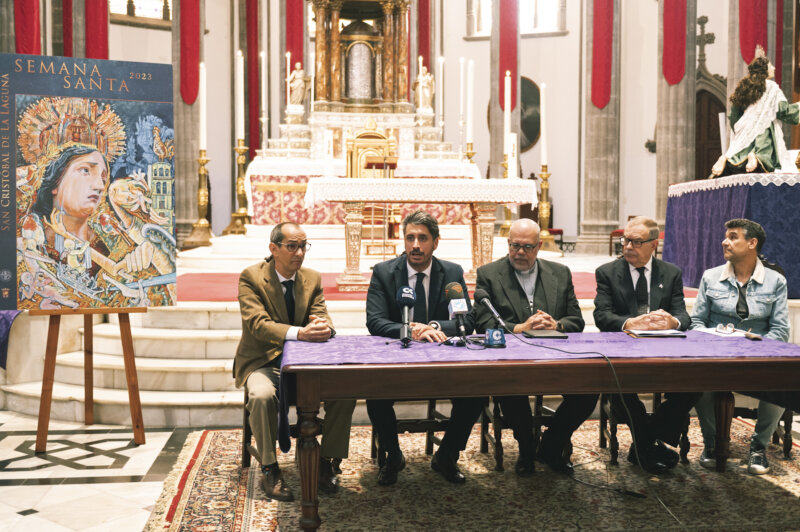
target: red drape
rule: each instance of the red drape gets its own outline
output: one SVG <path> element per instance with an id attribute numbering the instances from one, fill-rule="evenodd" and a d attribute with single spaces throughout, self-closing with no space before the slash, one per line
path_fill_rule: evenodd
<path id="1" fill-rule="evenodd" d="M 14 5 L 15 40 L 16 52 L 22 54 L 41 54 L 40 17 L 39 4 L 39 0 L 15 0 Z"/>
<path id="2" fill-rule="evenodd" d="M 592 61 L 592 91 L 591 96 L 592 102 L 597 108 L 602 109 L 607 105 L 610 99 L 611 85 L 612 56 L 613 40 L 613 23 L 614 17 L 613 0 L 593 0 L 593 26 Z"/>
<path id="3" fill-rule="evenodd" d="M 761 45 L 766 52 L 768 50 L 767 35 L 767 10 L 768 0 L 739 0 L 739 30 L 740 52 L 745 63 L 750 64 L 754 58 L 756 45 Z"/>
<path id="4" fill-rule="evenodd" d="M 259 26 L 258 21 L 259 17 L 258 0 L 246 0 L 246 31 L 247 53 L 246 57 L 248 109 L 249 148 L 251 160 L 256 156 L 256 150 L 260 148 L 261 126 L 260 116 L 259 65 Z"/>
<path id="5" fill-rule="evenodd" d="M 775 80 L 780 86 L 782 77 L 782 63 L 783 41 L 783 22 L 784 18 L 783 13 L 783 0 L 776 0 L 776 21 L 775 44 Z"/>
<path id="6" fill-rule="evenodd" d="M 85 0 L 85 27 L 86 57 L 96 59 L 108 59 L 108 0 Z"/>
<path id="7" fill-rule="evenodd" d="M 511 72 L 511 111 L 515 108 L 517 100 L 518 72 L 517 70 L 518 56 L 517 44 L 518 40 L 518 15 L 519 9 L 517 0 L 499 0 L 500 29 L 499 46 L 499 101 L 501 109 L 505 110 L 504 91 L 506 70 Z"/>
<path id="8" fill-rule="evenodd" d="M 686 57 L 686 15 L 687 11 L 686 0 L 664 0 L 663 7 L 663 33 L 662 56 L 662 68 L 664 76 L 669 85 L 675 85 L 683 79 L 685 73 Z"/>
<path id="9" fill-rule="evenodd" d="M 200 19 L 199 0 L 180 0 L 180 90 L 183 101 L 191 106 L 197 98 L 199 86 L 200 38 Z"/>
<path id="10" fill-rule="evenodd" d="M 417 5 L 417 32 L 418 40 L 417 45 L 418 51 L 418 55 L 423 58 L 423 64 L 427 67 L 429 72 L 433 72 L 431 59 L 430 40 L 430 0 L 418 0 Z"/>
<path id="11" fill-rule="evenodd" d="M 62 0 L 62 11 L 63 45 L 63 56 L 69 57 L 73 57 L 73 25 L 72 8 L 73 10 L 72 0 Z"/>
<path id="12" fill-rule="evenodd" d="M 303 63 L 303 56 L 304 48 L 303 43 L 304 21 L 304 0 L 286 0 L 286 51 L 291 52 L 291 63 L 290 67 L 293 71 L 294 63 L 299 62 Z M 305 65 L 303 65 L 307 75 L 310 75 L 310 69 Z"/>

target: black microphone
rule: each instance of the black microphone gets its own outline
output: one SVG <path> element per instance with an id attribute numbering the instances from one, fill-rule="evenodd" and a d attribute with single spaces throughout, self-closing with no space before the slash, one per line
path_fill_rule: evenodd
<path id="1" fill-rule="evenodd" d="M 493 306 L 491 302 L 488 294 L 485 290 L 481 289 L 477 289 L 474 293 L 474 299 L 477 305 L 482 303 L 488 308 L 499 325 L 504 329 L 511 332 L 497 311 Z"/>
<path id="2" fill-rule="evenodd" d="M 410 317 L 409 319 L 410 310 L 415 306 L 416 297 L 414 289 L 409 286 L 404 286 L 399 288 L 396 295 L 396 304 L 401 307 L 402 317 L 402 325 L 399 338 L 403 347 L 408 347 L 411 341 L 412 336 L 410 326 Z"/>
<path id="3" fill-rule="evenodd" d="M 459 333 L 462 338 L 466 338 L 466 330 L 464 325 L 463 316 L 468 313 L 468 307 L 465 299 L 462 285 L 457 282 L 451 282 L 445 286 L 445 292 L 446 296 L 449 301 L 448 307 L 450 320 L 455 319 Z"/>

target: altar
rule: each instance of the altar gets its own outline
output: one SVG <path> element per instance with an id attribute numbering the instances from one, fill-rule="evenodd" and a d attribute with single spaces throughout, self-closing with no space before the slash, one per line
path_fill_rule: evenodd
<path id="1" fill-rule="evenodd" d="M 734 218 L 746 218 L 757 222 L 763 226 L 767 236 L 762 252 L 770 262 L 778 263 L 786 272 L 789 299 L 800 299 L 800 243 L 797 238 L 797 228 L 800 221 L 800 174 L 740 174 L 721 178 L 676 184 L 669 187 L 663 253 L 663 259 L 681 268 L 685 286 L 697 287 L 705 270 L 725 263 L 721 246 L 724 235 L 724 222 Z"/>

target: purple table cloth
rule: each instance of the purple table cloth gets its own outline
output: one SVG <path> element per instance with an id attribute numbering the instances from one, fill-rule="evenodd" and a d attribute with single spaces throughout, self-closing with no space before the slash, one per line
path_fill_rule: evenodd
<path id="1" fill-rule="evenodd" d="M 401 348 L 399 342 L 373 336 L 338 336 L 324 343 L 286 342 L 281 363 L 279 442 L 282 452 L 288 452 L 291 446 L 288 427 L 288 410 L 295 394 L 295 375 L 282 369 L 292 365 L 327 365 L 485 361 L 510 360 L 560 360 L 574 358 L 600 358 L 602 353 L 611 358 L 708 358 L 731 357 L 800 357 L 800 346 L 768 339 L 756 343 L 741 337 L 723 337 L 696 331 L 686 331 L 686 338 L 665 338 L 635 339 L 622 332 L 602 333 L 570 333 L 567 339 L 527 339 L 532 345 L 526 344 L 511 335 L 507 335 L 507 347 L 503 349 L 490 349 L 442 346 L 428 343 L 412 343 L 408 349 Z"/>
<path id="2" fill-rule="evenodd" d="M 788 297 L 792 299 L 800 298 L 800 242 L 796 237 L 800 210 L 800 174 L 748 174 L 679 184 L 670 187 L 666 215 L 663 259 L 682 268 L 684 286 L 698 287 L 704 271 L 724 263 L 721 245 L 724 235 L 724 222 L 734 218 L 746 218 L 756 221 L 764 227 L 767 237 L 762 252 L 770 262 L 775 262 L 785 270 L 788 287 Z"/>

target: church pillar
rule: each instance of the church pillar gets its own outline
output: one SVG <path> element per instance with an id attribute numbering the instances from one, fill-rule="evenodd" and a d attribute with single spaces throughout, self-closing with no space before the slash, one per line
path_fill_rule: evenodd
<path id="1" fill-rule="evenodd" d="M 0 53 L 16 53 L 14 22 L 14 2 L 0 2 Z"/>
<path id="2" fill-rule="evenodd" d="M 395 65 L 395 70 L 397 77 L 397 101 L 401 103 L 408 103 L 408 72 L 409 68 L 408 45 L 408 28 L 407 19 L 409 4 L 408 0 L 398 0 L 395 13 L 397 25 L 397 53 Z"/>
<path id="3" fill-rule="evenodd" d="M 728 62 L 727 93 L 729 97 L 732 94 L 737 84 L 747 73 L 747 65 L 744 61 L 740 50 L 739 15 L 739 1 L 729 2 L 728 33 Z M 730 112 L 730 100 L 726 100 L 726 111 Z"/>
<path id="4" fill-rule="evenodd" d="M 576 251 L 580 253 L 607 253 L 609 234 L 620 226 L 619 199 L 619 167 L 620 92 L 620 0 L 608 0 L 608 9 L 613 8 L 613 14 L 603 11 L 594 12 L 594 6 L 599 3 L 586 3 L 586 75 L 587 83 L 585 133 L 586 146 L 582 195 L 583 201 L 579 236 Z M 604 102 L 600 108 L 593 101 L 593 78 L 604 76 L 608 79 L 605 98 L 599 98 Z M 608 53 L 607 64 L 601 59 L 594 61 L 593 53 L 600 48 L 599 44 L 603 44 Z M 594 22 L 611 26 L 595 35 Z M 600 43 L 604 36 L 609 36 L 610 42 Z M 610 68 L 610 72 L 600 73 L 599 68 Z M 599 40 L 594 44 L 595 36 Z"/>
<path id="5" fill-rule="evenodd" d="M 73 50 L 72 57 L 86 57 L 86 39 L 85 34 L 86 30 L 85 17 L 85 0 L 72 0 L 72 22 L 73 20 L 72 36 Z M 173 27 L 176 17 L 176 10 L 173 8 Z M 173 49 L 175 38 L 173 33 Z M 176 57 L 174 51 L 173 52 L 173 57 Z"/>
<path id="6" fill-rule="evenodd" d="M 329 99 L 328 90 L 328 80 L 329 64 L 327 56 L 327 49 L 328 49 L 325 29 L 328 15 L 327 4 L 327 0 L 314 0 L 315 17 L 316 21 L 315 46 L 315 66 L 316 76 L 315 99 L 318 101 L 326 101 Z"/>
<path id="7" fill-rule="evenodd" d="M 680 82 L 670 85 L 667 80 L 663 69 L 665 16 L 664 10 L 665 0 L 659 0 L 659 34 L 658 57 L 656 152 L 656 208 L 655 217 L 660 226 L 664 225 L 669 184 L 699 179 L 708 176 L 695 176 L 695 130 L 696 114 L 695 110 L 696 96 L 696 38 L 697 0 L 686 0 L 685 29 L 685 73 Z M 668 42 L 668 47 L 675 44 Z"/>
<path id="8" fill-rule="evenodd" d="M 384 15 L 383 32 L 384 41 L 383 44 L 383 101 L 387 103 L 393 102 L 395 97 L 394 84 L 394 53 L 393 30 L 394 25 L 393 16 L 394 4 L 390 1 L 384 1 L 382 5 Z"/>
<path id="9" fill-rule="evenodd" d="M 331 23 L 330 28 L 330 42 L 331 56 L 330 60 L 331 70 L 331 95 L 330 100 L 338 103 L 341 99 L 341 84 L 343 76 L 341 70 L 340 29 L 339 31 L 340 22 L 339 18 L 342 5 L 342 0 L 334 0 L 331 4 L 330 19 Z"/>

